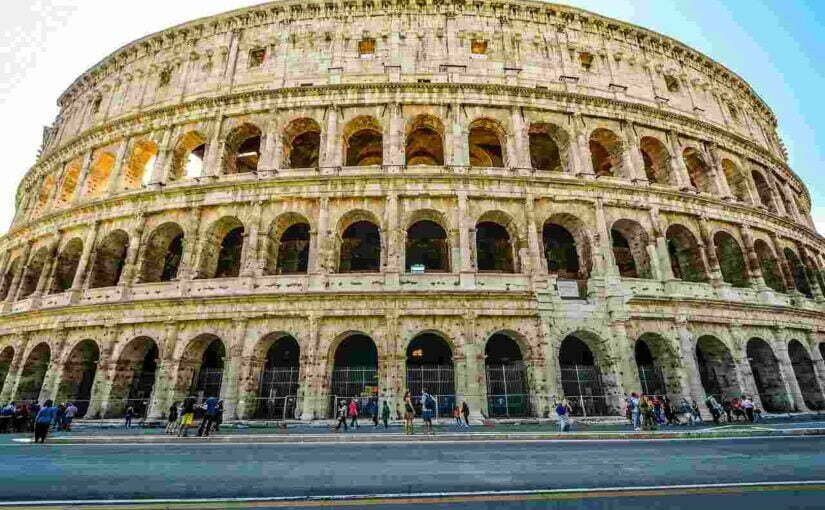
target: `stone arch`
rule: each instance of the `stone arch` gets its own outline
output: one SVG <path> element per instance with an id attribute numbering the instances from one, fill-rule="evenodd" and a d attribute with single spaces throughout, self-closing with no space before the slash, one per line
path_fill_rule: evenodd
<path id="1" fill-rule="evenodd" d="M 406 129 L 405 152 L 405 161 L 407 166 L 426 165 L 440 166 L 444 164 L 444 126 L 440 119 L 432 115 L 424 114 L 415 117 L 408 124 Z"/>
<path id="2" fill-rule="evenodd" d="M 808 281 L 805 268 L 801 260 L 793 249 L 786 247 L 783 252 L 791 271 L 794 281 L 794 285 L 799 292 L 808 297 L 812 297 L 812 292 L 809 281 Z"/>
<path id="3" fill-rule="evenodd" d="M 119 229 L 111 232 L 99 243 L 96 249 L 94 257 L 94 263 L 92 268 L 90 277 L 89 288 L 96 288 L 116 286 L 120 280 L 125 263 L 127 251 L 129 243 L 129 235 L 124 231 Z"/>
<path id="4" fill-rule="evenodd" d="M 407 389 L 416 403 L 417 411 L 423 404 L 420 400 L 421 393 L 425 390 L 436 398 L 438 416 L 449 416 L 456 404 L 454 369 L 453 357 L 454 351 L 448 338 L 439 332 L 429 330 L 417 333 L 409 342 L 406 349 L 406 377 Z"/>
<path id="5" fill-rule="evenodd" d="M 341 218 L 338 230 L 340 238 L 339 246 L 338 271 L 342 273 L 353 272 L 381 272 L 381 253 L 382 245 L 380 223 L 373 213 L 368 211 L 356 210 L 348 213 Z"/>
<path id="6" fill-rule="evenodd" d="M 139 416 L 145 416 L 154 390 L 160 355 L 159 347 L 153 338 L 146 336 L 138 336 L 128 341 L 121 351 L 116 362 L 115 373 L 109 399 L 108 416 L 120 416 L 128 407 L 132 407 Z"/>
<path id="7" fill-rule="evenodd" d="M 517 226 L 511 216 L 501 211 L 488 211 L 481 215 L 475 226 L 475 237 L 476 267 L 479 272 L 493 272 L 514 273 L 518 272 L 517 263 L 518 259 L 517 254 L 519 239 Z"/>
<path id="8" fill-rule="evenodd" d="M 101 196 L 105 193 L 116 159 L 115 155 L 107 151 L 99 151 L 95 155 L 89 168 L 85 183 L 84 196 L 91 198 L 96 198 Z"/>
<path id="9" fill-rule="evenodd" d="M 133 147 L 127 163 L 122 173 L 121 184 L 122 188 L 128 190 L 137 189 L 149 183 L 159 150 L 157 145 L 153 140 L 144 139 L 135 143 Z"/>
<path id="10" fill-rule="evenodd" d="M 250 123 L 243 123 L 230 131 L 225 141 L 224 160 L 224 173 L 228 175 L 255 172 L 257 171 L 261 153 L 262 133 L 261 129 L 255 125 Z"/>
<path id="11" fill-rule="evenodd" d="M 638 222 L 628 219 L 618 219 L 613 225 L 610 232 L 613 255 L 621 276 L 629 278 L 653 278 L 650 260 L 647 249 L 650 241 L 647 232 Z"/>
<path id="12" fill-rule="evenodd" d="M 589 138 L 589 147 L 593 169 L 597 177 L 609 176 L 616 177 L 621 177 L 623 172 L 622 165 L 622 158 L 624 150 L 624 145 L 618 135 L 609 129 L 599 128 L 593 131 Z"/>
<path id="13" fill-rule="evenodd" d="M 368 335 L 358 332 L 349 332 L 338 337 L 338 342 L 333 342 L 330 359 L 332 364 L 330 390 L 330 411 L 333 416 L 338 401 L 357 400 L 361 412 L 365 409 L 367 401 L 377 396 L 379 391 L 378 366 L 378 350 L 375 341 Z"/>
<path id="14" fill-rule="evenodd" d="M 749 189 L 747 179 L 745 175 L 736 163 L 726 158 L 721 160 L 721 165 L 729 188 L 736 199 L 742 202 L 750 203 L 751 202 Z"/>
<path id="15" fill-rule="evenodd" d="M 674 224 L 669 226 L 666 232 L 666 239 L 672 272 L 675 278 L 690 282 L 707 282 L 707 277 L 700 247 L 693 233 L 685 226 L 678 224 Z"/>
<path id="16" fill-rule="evenodd" d="M 14 278 L 22 269 L 24 262 L 21 255 L 17 255 L 8 266 L 0 282 L 2 286 L 0 289 L 0 299 L 5 300 L 8 298 L 9 294 L 13 289 L 11 288 Z"/>
<path id="17" fill-rule="evenodd" d="M 761 203 L 772 212 L 776 212 L 776 210 L 773 199 L 773 192 L 765 177 L 759 171 L 753 170 L 751 174 L 756 189 L 757 195 Z"/>
<path id="18" fill-rule="evenodd" d="M 100 350 L 96 341 L 89 339 L 85 339 L 75 344 L 63 361 L 60 372 L 61 376 L 55 401 L 60 402 L 73 402 L 78 409 L 78 417 L 83 417 L 90 406 L 94 382 L 100 357 Z"/>
<path id="19" fill-rule="evenodd" d="M 380 123 L 373 117 L 366 115 L 362 115 L 354 118 L 347 123 L 343 130 L 344 152 L 345 166 L 355 167 L 362 166 L 383 165 L 383 130 Z"/>
<path id="20" fill-rule="evenodd" d="M 590 237 L 583 221 L 569 213 L 560 213 L 552 216 L 544 223 L 542 230 L 542 239 L 548 271 L 552 274 L 558 274 L 558 278 L 569 279 L 588 279 L 592 270 L 592 255 Z"/>
<path id="21" fill-rule="evenodd" d="M 683 390 L 678 374 L 681 365 L 679 355 L 668 339 L 658 333 L 646 332 L 639 336 L 634 346 L 634 358 L 637 365 L 642 392 L 647 394 L 660 395 L 679 393 Z"/>
<path id="22" fill-rule="evenodd" d="M 283 134 L 284 167 L 292 169 L 309 168 L 318 168 L 320 159 L 321 135 L 321 128 L 317 121 L 311 118 L 304 117 L 292 120 L 285 128 Z"/>
<path id="23" fill-rule="evenodd" d="M 657 184 L 672 184 L 671 171 L 671 156 L 664 143 L 652 136 L 645 136 L 640 139 L 639 147 L 643 161 L 645 174 L 649 182 Z"/>
<path id="24" fill-rule="evenodd" d="M 175 222 L 166 222 L 157 227 L 151 234 L 144 249 L 143 266 L 141 270 L 141 279 L 142 283 L 163 282 L 168 282 L 176 279 L 182 258 L 184 246 L 184 230 Z"/>
<path id="25" fill-rule="evenodd" d="M 227 354 L 225 344 L 221 338 L 211 333 L 204 333 L 195 337 L 187 344 L 182 356 L 179 382 L 183 384 L 183 390 L 200 398 L 212 397 L 212 396 L 220 398 Z"/>
<path id="26" fill-rule="evenodd" d="M 523 341 L 519 335 L 514 335 L 510 332 L 497 332 L 489 337 L 485 345 L 485 360 L 487 407 L 488 415 L 495 417 L 506 417 L 527 416 L 531 415 L 531 408 L 528 373 L 527 366 L 524 361 L 526 357 L 524 352 Z"/>
<path id="27" fill-rule="evenodd" d="M 297 406 L 297 400 L 300 384 L 300 346 L 297 340 L 291 335 L 280 332 L 275 332 L 267 335 L 261 339 L 255 349 L 255 358 L 261 366 L 257 388 L 253 417 L 260 419 L 290 419 L 294 417 Z"/>
<path id="28" fill-rule="evenodd" d="M 469 126 L 468 131 L 469 162 L 471 167 L 504 167 L 506 156 L 505 150 L 506 144 L 506 132 L 500 123 L 492 119 L 487 118 L 475 119 Z"/>
<path id="29" fill-rule="evenodd" d="M 201 278 L 214 278 L 237 277 L 240 273 L 242 260 L 241 259 L 245 234 L 244 224 L 238 219 L 231 216 L 225 216 L 215 222 L 209 229 L 203 241 L 202 251 Z"/>
<path id="30" fill-rule="evenodd" d="M 58 207 L 63 207 L 69 204 L 73 198 L 77 187 L 82 165 L 82 161 L 78 159 L 67 164 L 64 170 L 62 177 L 59 191 L 54 204 Z"/>
<path id="31" fill-rule="evenodd" d="M 719 230 L 714 234 L 713 238 L 716 254 L 723 280 L 735 287 L 747 287 L 749 279 L 748 276 L 748 271 L 743 253 L 739 244 L 731 234 L 723 230 Z"/>
<path id="32" fill-rule="evenodd" d="M 543 171 L 563 172 L 568 163 L 568 159 L 570 144 L 570 137 L 564 129 L 554 124 L 541 122 L 530 123 L 528 135 L 530 158 L 532 169 Z"/>
<path id="33" fill-rule="evenodd" d="M 560 344 L 557 357 L 559 365 L 562 392 L 571 405 L 574 415 L 603 416 L 609 414 L 609 407 L 598 356 L 599 351 L 595 344 L 600 340 L 596 336 L 584 331 L 577 331 L 564 337 Z"/>
<path id="34" fill-rule="evenodd" d="M 767 243 L 761 239 L 757 239 L 754 243 L 754 248 L 760 263 L 761 271 L 766 285 L 777 292 L 787 292 L 779 261 L 774 253 L 773 249 Z"/>
<path id="35" fill-rule="evenodd" d="M 28 297 L 36 291 L 37 286 L 47 262 L 51 256 L 51 249 L 47 246 L 43 246 L 36 251 L 30 258 L 26 266 L 19 284 L 18 298 L 23 299 Z"/>
<path id="36" fill-rule="evenodd" d="M 1 349 L 0 350 L 0 391 L 3 388 L 8 377 L 15 354 L 15 350 L 13 346 L 8 345 Z"/>
<path id="37" fill-rule="evenodd" d="M 201 177 L 204 173 L 204 168 L 207 145 L 207 138 L 199 131 L 193 130 L 182 135 L 178 140 L 172 152 L 172 162 L 169 177 L 170 180 L 176 180 Z"/>
<path id="38" fill-rule="evenodd" d="M 266 274 L 304 274 L 308 271 L 311 229 L 309 220 L 301 214 L 293 212 L 288 212 L 280 215 L 272 224 L 269 231 L 267 257 L 265 268 Z"/>
<path id="39" fill-rule="evenodd" d="M 76 237 L 67 242 L 57 257 L 51 289 L 49 289 L 49 293 L 59 293 L 67 291 L 72 287 L 83 250 L 83 242 L 80 238 Z"/>
<path id="40" fill-rule="evenodd" d="M 709 193 L 715 193 L 715 188 L 712 173 L 710 168 L 701 154 L 699 150 L 693 147 L 688 147 L 683 150 L 682 157 L 687 169 L 690 182 L 693 187 L 702 192 Z"/>
<path id="41" fill-rule="evenodd" d="M 405 251 L 405 271 L 410 272 L 413 266 L 423 266 L 426 272 L 450 272 L 450 251 L 448 235 L 442 223 L 428 219 L 419 219 L 407 227 Z"/>
<path id="42" fill-rule="evenodd" d="M 41 342 L 31 349 L 27 356 L 23 365 L 16 392 L 16 399 L 25 402 L 35 402 L 39 400 L 46 373 L 50 365 L 51 359 L 51 350 L 47 342 Z"/>
<path id="43" fill-rule="evenodd" d="M 822 410 L 825 406 L 822 390 L 816 376 L 812 360 L 806 347 L 799 340 L 791 340 L 788 345 L 788 352 L 792 365 L 794 373 L 801 391 L 804 403 L 810 410 Z"/>
<path id="44" fill-rule="evenodd" d="M 769 343 L 757 336 L 748 340 L 746 347 L 746 354 L 754 380 L 763 408 L 769 412 L 784 412 L 790 410 L 790 405 L 778 361 Z"/>
<path id="45" fill-rule="evenodd" d="M 705 394 L 714 396 L 719 403 L 732 397 L 741 395 L 741 390 L 737 378 L 735 363 L 728 347 L 719 339 L 711 335 L 705 335 L 698 338 L 695 349 L 700 378 Z"/>

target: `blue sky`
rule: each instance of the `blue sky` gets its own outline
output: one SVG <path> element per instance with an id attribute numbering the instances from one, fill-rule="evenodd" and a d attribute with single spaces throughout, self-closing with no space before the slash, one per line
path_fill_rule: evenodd
<path id="1" fill-rule="evenodd" d="M 781 135 L 789 149 L 791 166 L 810 188 L 813 204 L 812 214 L 820 232 L 825 232 L 825 149 L 825 108 L 822 96 L 825 91 L 825 1 L 732 0 L 725 2 L 714 0 L 689 1 L 657 0 L 571 0 L 566 3 L 655 30 L 679 40 L 716 59 L 747 80 L 779 117 Z M 142 0 L 136 3 L 105 0 L 3 0 L 0 4 L 0 75 L 0 141 L 4 155 L 0 181 L 0 230 L 5 230 L 11 221 L 17 184 L 35 158 L 43 126 L 51 123 L 57 112 L 55 101 L 76 76 L 121 45 L 146 34 L 194 18 L 257 3 L 249 0 Z"/>

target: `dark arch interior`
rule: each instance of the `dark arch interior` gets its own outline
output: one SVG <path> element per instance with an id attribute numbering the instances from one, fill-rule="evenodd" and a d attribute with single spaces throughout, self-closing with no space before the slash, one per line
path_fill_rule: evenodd
<path id="1" fill-rule="evenodd" d="M 374 224 L 368 221 L 358 221 L 347 227 L 342 236 L 339 272 L 380 272 L 380 265 L 381 249 L 379 228 Z"/>
<path id="2" fill-rule="evenodd" d="M 74 347 L 63 367 L 62 378 L 56 400 L 60 401 L 73 402 L 78 409 L 78 416 L 84 416 L 89 406 L 100 353 L 97 344 L 91 340 L 84 340 Z"/>
<path id="3" fill-rule="evenodd" d="M 239 145 L 236 156 L 235 168 L 237 173 L 242 173 L 253 172 L 257 170 L 259 161 L 261 146 L 261 136 L 257 134 L 247 138 Z"/>
<path id="4" fill-rule="evenodd" d="M 602 384 L 601 375 L 592 351 L 584 341 L 574 335 L 570 335 L 565 338 L 560 347 L 559 354 L 559 361 L 562 390 L 565 396 L 569 401 L 573 409 L 573 414 L 580 415 L 606 415 L 611 412 L 607 404 L 607 397 Z"/>
<path id="5" fill-rule="evenodd" d="M 443 143 L 441 134 L 429 127 L 418 127 L 408 134 L 406 141 L 406 148 L 405 152 L 406 160 L 406 164 L 410 166 L 421 165 L 444 165 L 444 158 Z"/>
<path id="6" fill-rule="evenodd" d="M 115 231 L 108 235 L 98 247 L 96 252 L 90 287 L 95 288 L 114 286 L 118 284 L 125 264 L 125 259 L 129 241 L 127 234 L 122 231 Z"/>
<path id="7" fill-rule="evenodd" d="M 564 339 L 560 347 L 559 362 L 562 365 L 580 365 L 591 366 L 595 365 L 595 359 L 593 353 L 585 342 L 574 336 L 570 335 Z"/>
<path id="8" fill-rule="evenodd" d="M 225 347 L 222 341 L 216 338 L 209 343 L 202 356 L 202 368 L 224 369 Z"/>
<path id="9" fill-rule="evenodd" d="M 407 365 L 452 365 L 452 352 L 449 346 L 445 340 L 437 334 L 429 333 L 424 333 L 414 338 L 407 347 Z"/>
<path id="10" fill-rule="evenodd" d="M 547 222 L 543 228 L 542 235 L 548 269 L 549 273 L 558 273 L 560 278 L 567 278 L 574 279 L 579 277 L 580 271 L 580 265 L 578 252 L 575 239 L 571 233 L 565 228 L 560 225 Z"/>
<path id="11" fill-rule="evenodd" d="M 194 394 L 202 394 L 203 398 L 210 397 L 220 397 L 226 352 L 224 344 L 219 338 L 214 338 L 209 342 L 201 356 L 201 361 L 197 377 L 194 386 Z"/>
<path id="12" fill-rule="evenodd" d="M 651 345 L 657 348 L 661 349 L 664 339 L 655 334 L 645 334 L 635 343 L 634 350 L 635 359 L 639 375 L 639 379 L 641 387 L 643 393 L 651 395 L 665 395 L 667 392 L 667 386 L 665 382 L 665 376 L 663 372 L 663 363 L 651 349 Z"/>
<path id="13" fill-rule="evenodd" d="M 296 416 L 297 404 L 297 397 L 299 386 L 300 347 L 296 339 L 291 336 L 284 336 L 275 340 L 267 349 L 266 356 L 258 390 L 255 410 L 253 414 L 255 418 L 264 419 L 288 419 Z"/>
<path id="14" fill-rule="evenodd" d="M 42 343 L 33 349 L 26 359 L 18 386 L 17 394 L 18 400 L 25 401 L 37 401 L 42 388 L 43 381 L 51 359 L 51 355 L 50 350 L 47 344 Z"/>
<path id="15" fill-rule="evenodd" d="M 506 228 L 494 222 L 485 221 L 479 223 L 476 227 L 476 243 L 477 267 L 479 271 L 487 271 L 511 273 L 515 272 L 512 246 L 510 236 Z"/>
<path id="16" fill-rule="evenodd" d="M 740 395 L 741 391 L 737 380 L 736 369 L 731 353 L 723 343 L 714 337 L 705 336 L 699 339 L 696 346 L 696 354 L 699 367 L 700 377 L 704 390 L 708 395 L 712 395 L 721 402 L 721 399 L 729 399 Z"/>
<path id="17" fill-rule="evenodd" d="M 334 363 L 336 367 L 377 367 L 378 361 L 377 347 L 371 338 L 362 334 L 355 334 L 348 337 L 340 343 L 335 352 Z"/>
<path id="18" fill-rule="evenodd" d="M 549 134 L 542 132 L 531 132 L 529 135 L 529 146 L 531 162 L 532 167 L 537 170 L 548 171 L 558 171 L 562 169 L 561 157 L 558 145 Z"/>
<path id="19" fill-rule="evenodd" d="M 640 340 L 636 342 L 634 350 L 637 364 L 642 365 L 653 365 L 654 359 L 653 355 L 649 347 L 645 341 Z"/>
<path id="20" fill-rule="evenodd" d="M 347 141 L 346 166 L 358 166 L 381 165 L 383 161 L 383 153 L 382 134 L 372 129 L 363 129 L 353 134 Z"/>
<path id="21" fill-rule="evenodd" d="M 314 168 L 319 166 L 320 142 L 320 132 L 314 131 L 309 131 L 298 135 L 292 141 L 292 146 L 289 155 L 289 168 Z"/>
<path id="22" fill-rule="evenodd" d="M 495 131 L 489 128 L 480 126 L 470 128 L 468 140 L 470 165 L 476 167 L 504 167 L 502 144 L 498 135 Z"/>
<path id="23" fill-rule="evenodd" d="M 274 341 L 267 351 L 266 355 L 265 368 L 272 368 L 295 367 L 299 366 L 300 349 L 297 341 L 291 336 L 285 336 Z"/>
<path id="24" fill-rule="evenodd" d="M 716 253 L 722 275 L 724 281 L 731 284 L 736 287 L 746 287 L 748 283 L 747 269 L 745 265 L 745 260 L 741 249 L 733 237 L 726 233 L 718 231 L 714 237 L 714 241 Z"/>
<path id="25" fill-rule="evenodd" d="M 789 264 L 796 288 L 799 292 L 808 297 L 812 297 L 812 293 L 806 274 L 805 268 L 800 259 L 792 249 L 786 247 L 784 250 L 785 257 Z"/>
<path id="26" fill-rule="evenodd" d="M 423 220 L 417 222 L 410 227 L 407 234 L 405 262 L 406 270 L 410 272 L 412 265 L 423 265 L 426 271 L 449 271 L 449 263 L 446 231 L 439 224 L 428 220 Z"/>
<path id="27" fill-rule="evenodd" d="M 498 332 L 489 339 L 485 348 L 486 364 L 506 364 L 521 361 L 523 360 L 521 350 L 517 342 L 507 335 Z"/>
<path id="28" fill-rule="evenodd" d="M 812 410 L 820 410 L 825 408 L 825 399 L 816 376 L 811 358 L 803 345 L 798 340 L 792 340 L 788 346 L 788 351 L 796 378 L 801 391 L 804 402 L 807 407 Z"/>
<path id="29" fill-rule="evenodd" d="M 790 409 L 781 375 L 779 364 L 770 346 L 763 340 L 759 338 L 751 338 L 747 344 L 746 351 L 753 377 L 762 405 L 767 412 L 782 412 Z"/>
<path id="30" fill-rule="evenodd" d="M 306 273 L 308 268 L 310 236 L 310 226 L 306 223 L 298 223 L 287 228 L 281 236 L 278 249 L 277 272 L 281 274 L 289 274 Z"/>
<path id="31" fill-rule="evenodd" d="M 521 349 L 516 341 L 511 337 L 502 333 L 495 333 L 487 342 L 485 349 L 486 387 L 487 391 L 487 411 L 490 416 L 501 417 L 530 416 L 531 412 L 531 405 L 529 395 L 529 384 L 526 366 L 523 362 Z"/>
<path id="32" fill-rule="evenodd" d="M 240 274 L 241 264 L 241 258 L 244 236 L 244 227 L 236 227 L 228 232 L 222 240 L 218 257 L 215 278 L 232 277 L 236 277 Z"/>

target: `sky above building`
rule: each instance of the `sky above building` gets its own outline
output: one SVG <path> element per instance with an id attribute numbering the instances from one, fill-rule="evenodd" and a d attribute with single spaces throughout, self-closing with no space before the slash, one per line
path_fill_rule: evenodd
<path id="1" fill-rule="evenodd" d="M 564 3 L 643 26 L 679 40 L 718 61 L 746 79 L 777 115 L 781 135 L 788 148 L 791 166 L 809 188 L 813 204 L 812 215 L 819 231 L 825 233 L 825 105 L 825 58 L 825 1 L 757 0 L 571 0 Z M 3 0 L 0 4 L 0 136 L 4 157 L 0 177 L 0 231 L 6 232 L 14 214 L 14 198 L 19 181 L 35 160 L 44 126 L 51 124 L 57 113 L 56 99 L 78 75 L 124 44 L 148 34 L 193 19 L 259 3 L 251 0 L 143 0 L 136 2 L 101 0 Z"/>

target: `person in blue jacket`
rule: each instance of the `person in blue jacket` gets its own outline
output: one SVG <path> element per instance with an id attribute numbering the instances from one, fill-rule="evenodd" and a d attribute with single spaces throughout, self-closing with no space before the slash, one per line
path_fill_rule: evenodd
<path id="1" fill-rule="evenodd" d="M 47 400 L 42 408 L 38 412 L 35 419 L 35 443 L 39 442 L 44 444 L 48 431 L 52 424 L 56 419 L 57 415 L 57 409 L 51 400 Z"/>

